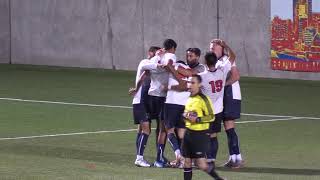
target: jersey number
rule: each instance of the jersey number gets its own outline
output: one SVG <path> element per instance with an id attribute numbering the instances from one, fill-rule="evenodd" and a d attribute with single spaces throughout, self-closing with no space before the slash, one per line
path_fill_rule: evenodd
<path id="1" fill-rule="evenodd" d="M 220 92 L 222 90 L 223 86 L 223 81 L 222 80 L 218 80 L 216 81 L 210 81 L 209 84 L 210 84 L 212 89 L 212 93 Z"/>

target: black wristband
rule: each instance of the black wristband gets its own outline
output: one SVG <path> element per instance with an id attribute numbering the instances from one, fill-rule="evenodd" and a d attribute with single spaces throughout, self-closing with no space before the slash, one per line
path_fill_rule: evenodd
<path id="1" fill-rule="evenodd" d="M 201 118 L 199 117 L 197 117 L 196 120 L 197 123 L 201 122 Z"/>

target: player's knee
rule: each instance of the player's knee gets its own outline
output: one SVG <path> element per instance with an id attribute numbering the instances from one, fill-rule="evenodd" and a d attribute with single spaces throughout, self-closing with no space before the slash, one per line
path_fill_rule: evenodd
<path id="1" fill-rule="evenodd" d="M 207 171 L 208 169 L 208 164 L 206 163 L 199 163 L 198 166 L 199 169 L 203 171 Z"/>
<path id="2" fill-rule="evenodd" d="M 225 130 L 227 130 L 235 127 L 234 122 L 233 120 L 228 120 L 230 121 L 225 121 L 224 124 Z"/>
<path id="3" fill-rule="evenodd" d="M 171 128 L 167 129 L 167 132 L 168 134 L 175 133 L 174 128 Z"/>
<path id="4" fill-rule="evenodd" d="M 217 133 L 212 133 L 211 135 L 210 133 L 210 138 L 214 138 L 217 137 Z"/>
<path id="5" fill-rule="evenodd" d="M 151 132 L 149 122 L 145 122 L 141 124 L 141 126 L 142 132 L 149 135 Z"/>
<path id="6" fill-rule="evenodd" d="M 188 158 L 186 158 L 184 164 L 184 168 L 191 168 L 192 166 L 192 160 Z"/>

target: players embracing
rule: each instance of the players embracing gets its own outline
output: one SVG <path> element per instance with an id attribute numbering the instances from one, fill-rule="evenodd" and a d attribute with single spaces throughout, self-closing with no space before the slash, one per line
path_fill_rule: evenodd
<path id="1" fill-rule="evenodd" d="M 182 155 L 187 150 L 182 148 L 181 144 L 184 140 L 186 130 L 185 123 L 188 123 L 188 118 L 184 117 L 185 111 L 185 107 L 190 95 L 190 85 L 188 85 L 188 78 L 197 75 L 201 78 L 201 93 L 207 96 L 213 107 L 214 118 L 206 123 L 210 122 L 210 127 L 205 131 L 208 138 L 207 146 L 203 146 L 203 152 L 206 152 L 205 157 L 210 166 L 214 168 L 214 163 L 218 149 L 217 133 L 221 132 L 221 122 L 223 122 L 226 133 L 227 133 L 230 158 L 224 167 L 237 168 L 242 166 L 242 160 L 240 152 L 238 137 L 235 130 L 234 120 L 240 118 L 241 100 L 241 95 L 239 83 L 239 73 L 235 64 L 235 56 L 232 50 L 228 47 L 224 41 L 216 39 L 212 40 L 210 44 L 210 52 L 205 55 L 205 66 L 199 63 L 201 52 L 199 48 L 189 48 L 186 52 L 187 64 L 176 59 L 175 52 L 177 45 L 173 39 L 166 39 L 163 44 L 163 49 L 158 51 L 155 56 L 147 63 L 138 68 L 135 92 L 139 92 L 142 80 L 142 71 L 147 71 L 151 79 L 151 84 L 148 95 L 149 95 L 148 101 L 142 101 L 142 104 L 150 104 L 150 111 L 156 114 L 160 120 L 160 132 L 158 136 L 157 147 L 157 159 L 153 166 L 160 167 L 166 167 L 167 162 L 163 155 L 166 135 L 176 157 L 176 165 L 184 166 L 184 159 Z M 150 119 L 147 112 L 142 110 L 136 110 L 138 105 L 134 105 L 133 110 L 135 119 L 140 116 L 148 120 L 140 120 L 140 129 L 143 130 L 140 136 L 138 132 L 137 155 L 137 160 L 142 159 L 142 164 L 136 163 L 137 166 L 150 167 L 150 164 L 145 161 L 141 155 L 141 147 L 145 147 L 147 138 L 150 133 Z"/>

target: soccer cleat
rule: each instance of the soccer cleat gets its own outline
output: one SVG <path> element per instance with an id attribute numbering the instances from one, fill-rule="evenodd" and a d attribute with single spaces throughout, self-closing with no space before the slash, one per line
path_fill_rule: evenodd
<path id="1" fill-rule="evenodd" d="M 233 164 L 235 164 L 231 159 L 227 161 L 223 166 L 224 167 L 228 168 L 232 168 L 236 165 Z"/>
<path id="2" fill-rule="evenodd" d="M 182 156 L 178 156 L 175 158 L 177 159 L 170 162 L 170 166 L 173 168 L 183 168 L 184 164 L 184 158 Z"/>
<path id="3" fill-rule="evenodd" d="M 228 160 L 230 161 L 226 162 L 223 166 L 227 168 L 236 169 L 243 167 L 243 162 L 244 161 L 234 162 L 232 160 Z"/>
<path id="4" fill-rule="evenodd" d="M 151 166 L 146 160 L 142 159 L 136 159 L 135 164 L 136 166 L 141 167 L 151 167 Z"/>
<path id="5" fill-rule="evenodd" d="M 162 161 L 155 161 L 153 165 L 155 167 L 159 168 L 163 168 L 167 167 L 166 163 Z"/>
<path id="6" fill-rule="evenodd" d="M 234 162 L 235 166 L 232 168 L 240 168 L 244 167 L 244 161 L 242 160 L 237 160 L 235 164 Z"/>

